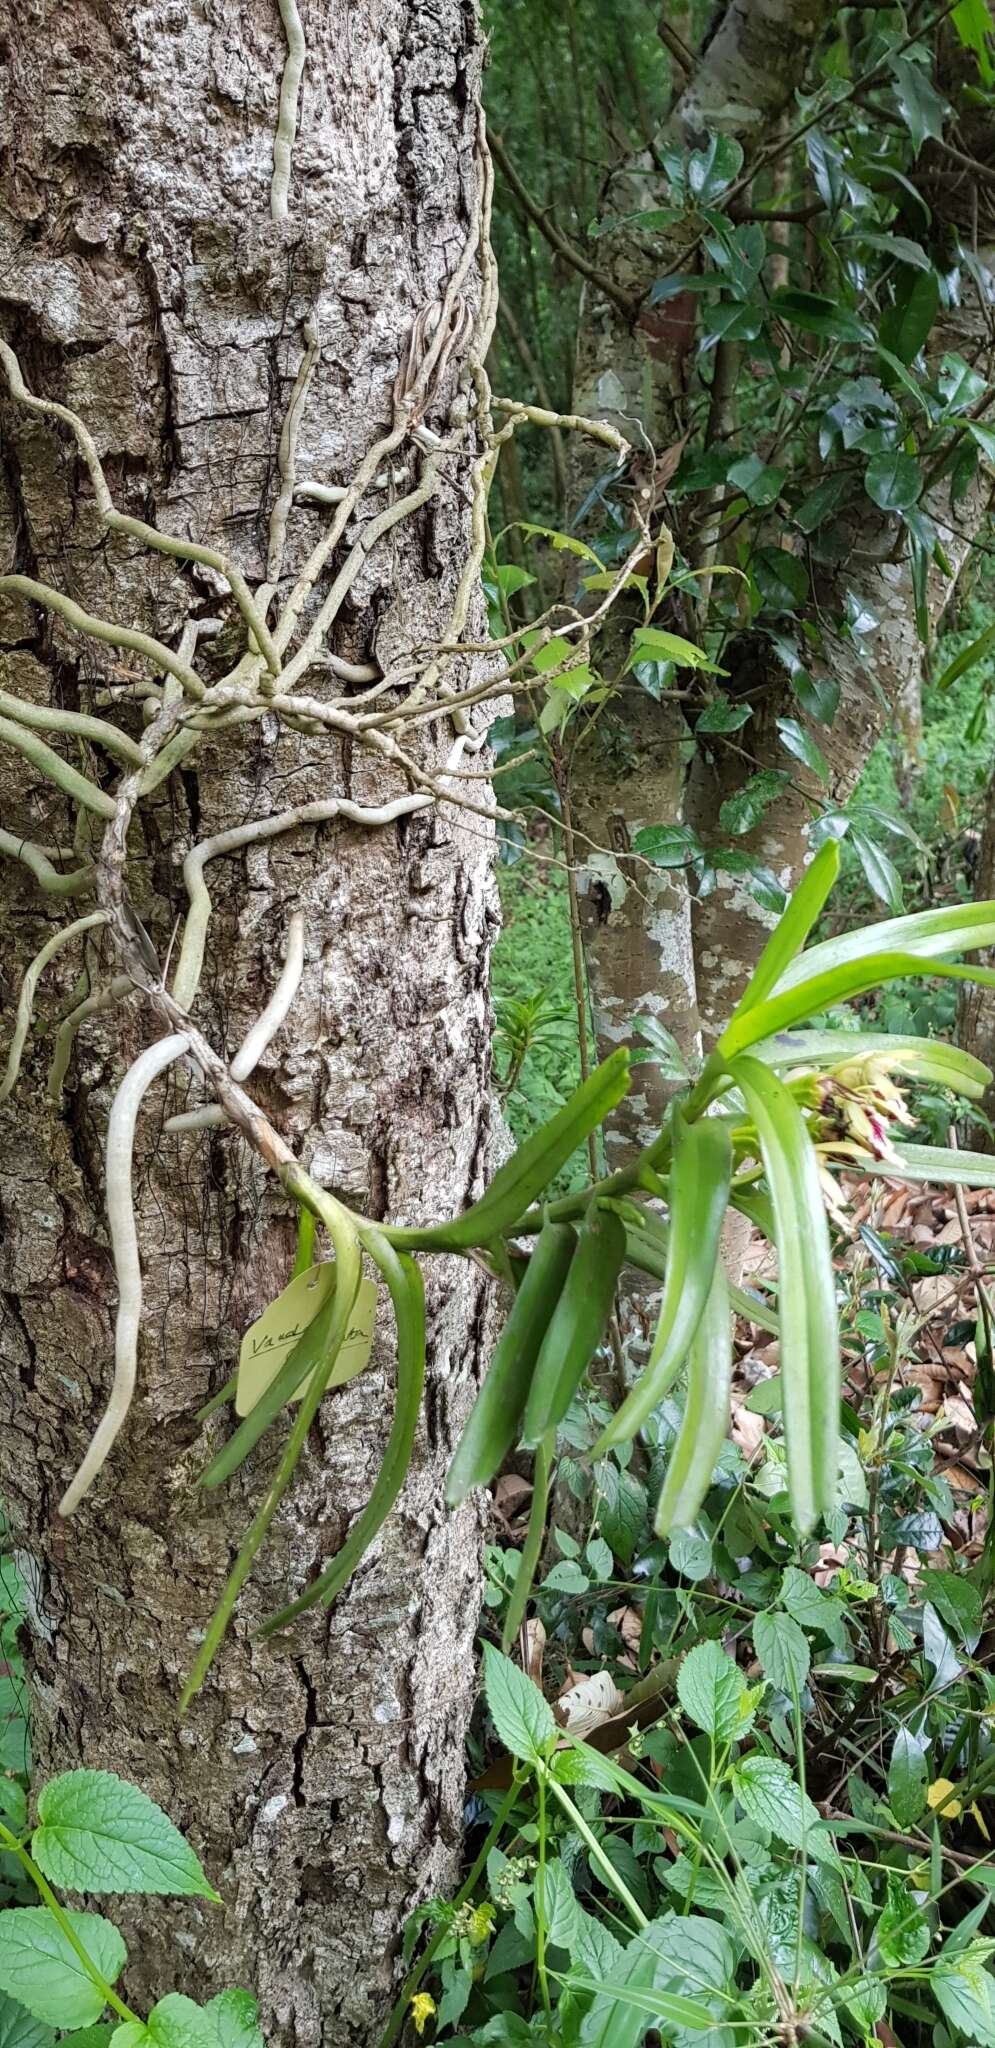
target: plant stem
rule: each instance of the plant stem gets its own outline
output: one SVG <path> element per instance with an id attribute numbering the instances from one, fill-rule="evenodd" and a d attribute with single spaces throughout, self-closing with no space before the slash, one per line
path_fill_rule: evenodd
<path id="1" fill-rule="evenodd" d="M 449 1916 L 439 1921 L 423 1952 L 406 1977 L 377 2048 L 393 2048 L 404 2024 L 410 2002 L 439 1946 L 449 1930 Z M 494 1818 L 479 1852 L 463 1884 L 452 1903 L 454 1910 L 458 1910 L 470 1897 L 486 1866 L 487 1859 L 519 1794 L 520 1787 L 517 1781 L 512 1783 Z"/>
<path id="2" fill-rule="evenodd" d="M 71 1920 L 27 1850 L 13 1833 L 0 1822 L 0 1844 L 19 1861 L 47 1907 L 65 1939 L 82 1964 L 89 1979 L 103 1995 L 104 2002 L 112 2008 L 122 2020 L 141 2023 L 140 2016 L 127 2005 L 104 1979 L 75 1932 Z"/>
<path id="3" fill-rule="evenodd" d="M 637 1928 L 642 1932 L 649 1924 L 648 1919 L 614 1868 L 580 1811 L 546 1765 L 536 1765 L 537 1775 L 544 1777 L 556 1799 L 585 1843 L 592 1861 L 596 1863 L 606 1882 L 621 1900 Z"/>

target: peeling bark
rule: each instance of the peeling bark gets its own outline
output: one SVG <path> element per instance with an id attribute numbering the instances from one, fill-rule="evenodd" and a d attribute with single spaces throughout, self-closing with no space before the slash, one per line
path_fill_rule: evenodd
<path id="1" fill-rule="evenodd" d="M 424 1422 L 404 1497 L 346 1597 L 299 1625 L 289 1651 L 252 1642 L 249 1629 L 335 1551 L 368 1493 L 385 1441 L 394 1349 L 385 1305 L 370 1372 L 329 1398 L 213 1681 L 178 1725 L 176 1696 L 243 1530 L 273 1465 L 260 1453 L 241 1482 L 204 1497 L 191 1484 L 205 1457 L 191 1413 L 232 1369 L 241 1332 L 287 1280 L 293 1239 L 286 1203 L 233 1136 L 164 1134 L 190 1083 L 181 1076 L 149 1098 L 135 1168 L 146 1297 L 138 1401 L 118 1450 L 73 1522 L 52 1515 L 107 1392 L 115 1296 L 103 1216 L 101 1149 L 113 1087 L 155 1027 L 137 995 L 81 1038 L 62 1115 L 43 1095 L 51 1028 L 81 965 L 71 949 L 51 966 L 19 1091 L 0 1114 L 0 1356 L 3 1360 L 0 1492 L 44 1579 L 32 1652 L 40 1771 L 86 1762 L 130 1775 L 164 1804 L 199 1847 L 225 1908 L 163 1902 L 122 1919 L 133 1939 L 124 1990 L 139 2005 L 176 1988 L 202 1998 L 236 1980 L 257 1991 L 273 2048 L 339 2048 L 376 2039 L 395 1972 L 402 1914 L 451 1881 L 461 1844 L 463 1735 L 473 1687 L 479 1545 L 474 1513 L 445 1514 L 440 1479 L 482 1357 L 485 1293 L 479 1272 L 447 1260 L 429 1266 L 430 1354 Z M 7 152 L 0 169 L 0 317 L 32 385 L 86 416 L 123 508 L 233 551 L 247 576 L 262 576 L 279 437 L 309 315 L 316 312 L 323 346 L 302 422 L 299 473 L 343 482 L 387 419 L 400 346 L 416 311 L 439 295 L 468 233 L 480 48 L 470 0 L 360 0 L 305 11 L 308 51 L 287 221 L 271 222 L 268 199 L 284 32 L 272 0 L 213 0 L 202 10 L 112 0 L 7 0 Z M 259 845 L 209 871 L 216 909 L 196 1021 L 232 1050 L 274 984 L 290 911 L 306 915 L 306 968 L 300 996 L 257 1073 L 259 1099 L 317 1178 L 370 1215 L 417 1222 L 455 1211 L 482 1186 L 488 1140 L 488 950 L 495 923 L 488 834 L 480 820 L 428 811 L 377 832 L 331 826 Z M 238 623 L 209 577 L 100 534 L 69 437 L 4 403 L 0 495 L 0 566 L 40 575 L 96 609 L 173 640 L 189 611 L 224 613 L 217 673 Z M 163 958 L 184 899 L 180 866 L 190 843 L 228 824 L 338 792 L 373 803 L 400 792 L 387 768 L 261 722 L 209 741 L 145 810 L 132 839 L 136 902 Z M 466 494 L 449 490 L 373 551 L 340 624 L 337 653 L 361 660 L 438 632 L 449 611 L 470 528 Z M 0 615 L 2 681 L 24 696 L 92 710 L 113 658 L 17 601 Z M 5 1003 L 61 913 L 7 862 L 0 873 Z M 5 750 L 0 756 L 0 810 L 7 829 L 65 845 L 71 822 L 59 797 Z M 320 531 L 320 513 L 293 514 L 287 568 L 293 571 Z M 419 759 L 437 769 L 451 740 L 431 728 Z M 99 980 L 116 969 L 93 945 L 88 969 Z M 431 420 L 444 427 L 456 369 Z"/>

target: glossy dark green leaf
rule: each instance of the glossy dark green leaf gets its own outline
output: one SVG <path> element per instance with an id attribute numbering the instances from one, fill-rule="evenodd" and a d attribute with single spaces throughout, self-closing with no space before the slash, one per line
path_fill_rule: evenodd
<path id="1" fill-rule="evenodd" d="M 828 783 L 829 775 L 828 763 L 817 744 L 795 719 L 781 716 L 777 721 L 777 729 L 784 748 L 810 770 L 824 786 Z"/>
<path id="2" fill-rule="evenodd" d="M 940 298 L 939 280 L 934 272 L 924 273 L 903 267 L 896 285 L 894 303 L 883 316 L 878 335 L 879 343 L 906 366 L 915 359 L 930 333 L 939 308 Z"/>
<path id="3" fill-rule="evenodd" d="M 719 810 L 719 822 L 721 830 L 738 835 L 747 833 L 757 825 L 789 779 L 786 773 L 778 770 L 766 769 L 754 774 L 743 786 L 724 801 Z"/>
<path id="4" fill-rule="evenodd" d="M 890 512 L 904 511 L 916 503 L 921 493 L 923 480 L 920 466 L 914 457 L 900 451 L 887 451 L 873 457 L 865 471 L 864 482 L 868 496 L 883 510 Z"/>
<path id="5" fill-rule="evenodd" d="M 866 338 L 865 326 L 856 314 L 840 306 L 833 298 L 789 287 L 774 289 L 769 298 L 770 309 L 778 318 L 804 331 L 824 338 L 858 342 Z"/>

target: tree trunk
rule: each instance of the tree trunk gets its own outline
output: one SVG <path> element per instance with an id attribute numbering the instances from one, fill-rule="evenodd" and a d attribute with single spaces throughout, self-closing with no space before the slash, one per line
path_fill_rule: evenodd
<path id="1" fill-rule="evenodd" d="M 750 696 L 749 769 L 790 768 L 791 777 L 753 832 L 728 839 L 717 824 L 721 803 L 747 779 L 742 753 L 685 738 L 686 768 L 674 767 L 664 798 L 665 714 L 626 716 L 623 740 L 601 721 L 603 743 L 578 747 L 574 799 L 578 817 L 604 824 L 602 799 L 608 746 L 623 752 L 629 807 L 636 823 L 688 824 L 710 850 L 729 844 L 772 869 L 786 889 L 796 881 L 808 852 L 815 779 L 786 756 L 776 727 L 779 715 L 798 715 L 786 670 L 760 634 L 743 633 L 722 651 L 731 696 Z M 752 973 L 772 923 L 737 876 L 720 870 L 712 892 L 693 901 L 691 948 L 676 904 L 684 879 L 668 879 L 667 959 L 661 960 L 661 926 L 653 887 L 627 903 L 618 891 L 610 919 L 600 911 L 604 855 L 598 852 L 582 900 L 591 910 L 584 933 L 596 1027 L 605 1048 L 624 1036 L 632 989 L 666 991 L 660 1016 L 692 1052 L 696 1028 L 707 1051 Z M 598 239 L 599 263 L 637 310 L 634 317 L 603 291 L 584 285 L 573 409 L 616 425 L 634 445 L 647 438 L 661 457 L 695 425 L 691 376 L 697 339 L 697 298 L 683 290 L 654 306 L 649 295 L 654 278 L 687 267 L 679 235 L 665 258 L 657 241 L 623 224 Z M 868 755 L 921 661 L 911 572 L 899 522 L 884 520 L 868 500 L 851 517 L 846 552 L 832 570 L 813 571 L 813 596 L 827 643 L 822 665 L 840 685 L 840 707 L 831 726 L 816 733 L 830 770 L 829 799 L 842 805 L 852 793 Z M 816 0 L 763 0 L 751 9 L 728 5 L 691 67 L 682 62 L 679 94 L 661 130 L 668 142 L 690 147 L 708 130 L 736 138 L 746 151 L 747 169 L 781 129 L 828 13 Z M 955 580 L 982 525 L 990 499 L 990 480 L 981 472 L 950 513 L 949 483 L 942 482 L 926 500 Z M 987 364 L 991 345 L 974 293 L 944 313 L 929 345 Z M 604 215 L 623 222 L 660 200 L 646 153 L 614 173 L 603 197 Z M 832 632 L 848 591 L 859 597 L 879 623 L 860 657 L 852 639 Z M 730 414 L 719 343 L 707 439 L 721 438 Z M 591 482 L 591 453 L 580 441 L 574 453 L 573 499 L 580 504 Z M 949 576 L 930 570 L 928 608 L 933 628 L 953 586 Z M 989 268 L 993 251 L 983 244 L 976 255 Z M 698 560 L 708 563 L 713 552 L 707 536 Z M 689 617 L 678 627 L 694 638 L 695 622 Z M 613 844 L 588 824 L 600 847 Z"/>
<path id="2" fill-rule="evenodd" d="M 177 1067 L 140 1119 L 135 1176 L 145 1292 L 138 1395 L 125 1435 L 74 1519 L 57 1522 L 53 1509 L 107 1398 L 115 1298 L 104 1217 L 102 1153 L 109 1103 L 127 1062 L 162 1030 L 140 992 L 81 1034 L 61 1112 L 44 1095 L 53 1020 L 81 994 L 79 943 L 52 962 L 18 1090 L 1 1112 L 3 1434 L 0 1492 L 42 1580 L 32 1646 L 38 1774 L 77 1763 L 114 1768 L 156 1796 L 199 1847 L 225 1906 L 162 1902 L 123 1917 L 132 1940 L 125 1995 L 144 2006 L 172 1988 L 204 1997 L 234 1981 L 256 1990 L 271 2043 L 302 2048 L 372 2042 L 392 1989 L 402 1915 L 452 1880 L 461 1843 L 462 1745 L 473 1686 L 479 1538 L 473 1511 L 444 1513 L 439 1481 L 481 1357 L 485 1284 L 472 1266 L 430 1263 L 428 1389 L 414 1462 L 402 1499 L 346 1596 L 297 1625 L 290 1651 L 251 1640 L 251 1628 L 340 1546 L 382 1458 L 393 1385 L 392 1319 L 383 1300 L 371 1370 L 328 1398 L 214 1676 L 181 1722 L 177 1694 L 275 1456 L 258 1451 L 239 1481 L 207 1496 L 192 1488 L 205 1448 L 192 1413 L 233 1368 L 241 1333 L 288 1280 L 294 1240 L 288 1201 L 235 1134 L 164 1132 L 190 1084 Z M 8 19 L 8 149 L 0 190 L 0 321 L 32 390 L 71 405 L 89 424 L 122 509 L 233 553 L 251 583 L 263 578 L 281 432 L 312 316 L 322 344 L 302 413 L 298 472 L 331 484 L 346 481 L 391 416 L 391 387 L 414 316 L 439 298 L 473 227 L 479 40 L 466 0 L 354 0 L 308 11 L 306 63 L 287 219 L 269 217 L 274 134 L 286 45 L 275 0 L 134 9 L 117 0 L 13 0 Z M 234 1048 L 274 985 L 291 911 L 304 912 L 307 962 L 297 1001 L 250 1085 L 313 1176 L 372 1217 L 414 1222 L 453 1213 L 481 1187 L 488 1137 L 488 950 L 495 920 L 488 825 L 445 804 L 374 829 L 339 823 L 294 831 L 212 865 L 214 916 L 195 1020 L 216 1045 Z M 36 575 L 88 608 L 175 642 L 188 615 L 223 615 L 204 660 L 219 674 L 237 615 L 219 578 L 102 531 L 71 434 L 5 399 L 0 477 L 0 567 Z M 285 730 L 271 715 L 212 736 L 139 812 L 130 844 L 137 905 L 162 959 L 185 901 L 180 866 L 190 845 L 233 824 L 337 793 L 367 805 L 406 791 L 397 769 L 358 748 Z M 451 486 L 379 542 L 354 585 L 334 651 L 365 663 L 437 636 L 449 617 L 470 531 L 469 497 L 454 466 Z M 130 664 L 19 599 L 0 599 L 3 687 L 33 701 L 92 711 Z M 39 895 L 24 867 L 2 863 L 7 1018 L 26 963 L 65 918 L 65 903 Z M 68 804 L 18 755 L 0 747 L 0 816 L 8 831 L 66 847 L 74 830 Z M 313 508 L 292 513 L 286 565 L 295 572 L 329 515 Z M 420 762 L 438 770 L 452 741 L 437 721 L 411 743 Z M 427 415 L 436 434 L 447 428 L 458 361 Z M 94 980 L 117 971 L 104 934 L 86 940 Z M 115 715 L 140 738 L 139 701 Z"/>
<path id="3" fill-rule="evenodd" d="M 989 989 L 967 983 L 962 988 L 958 1017 L 956 1043 L 995 1070 L 995 1009 Z M 990 784 L 987 795 L 985 820 L 978 851 L 978 864 L 974 878 L 973 895 L 979 902 L 995 898 L 995 784 Z M 995 1151 L 995 1140 L 981 1125 L 971 1125 L 969 1141 L 972 1148 L 984 1151 Z M 982 1111 L 991 1122 L 995 1122 L 995 1084 L 991 1084 L 981 1104 Z M 990 950 L 975 957 L 986 967 L 995 966 L 995 951 Z"/>

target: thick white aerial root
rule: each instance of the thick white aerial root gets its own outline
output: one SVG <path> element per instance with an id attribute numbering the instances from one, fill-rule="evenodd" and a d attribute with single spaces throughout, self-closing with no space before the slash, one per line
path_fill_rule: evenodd
<path id="1" fill-rule="evenodd" d="M 109 1118 L 106 1147 L 107 1211 L 119 1296 L 115 1336 L 115 1366 L 110 1399 L 78 1471 L 59 1504 L 59 1515 L 65 1518 L 75 1510 L 101 1470 L 128 1415 L 135 1387 L 138 1337 L 142 1305 L 142 1282 L 133 1199 L 132 1172 L 135 1125 L 145 1094 L 155 1080 L 189 1049 L 189 1038 L 184 1032 L 170 1035 L 146 1050 L 131 1065 L 117 1091 Z"/>
<path id="2" fill-rule="evenodd" d="M 241 1083 L 251 1075 L 263 1053 L 286 1019 L 301 982 L 304 964 L 304 917 L 297 911 L 290 919 L 284 964 L 278 981 L 268 1002 L 251 1027 L 230 1064 L 230 1072 L 233 1079 Z M 215 1103 L 173 1116 L 166 1121 L 165 1129 L 172 1132 L 224 1127 L 228 1120 L 221 1106 Z"/>
<path id="3" fill-rule="evenodd" d="M 0 1104 L 9 1097 L 17 1081 L 24 1048 L 30 1026 L 35 992 L 40 976 L 54 955 L 73 938 L 107 922 L 107 912 L 100 910 L 91 913 L 58 930 L 39 951 L 26 970 L 20 991 L 12 1040 L 3 1077 L 0 1081 Z"/>

